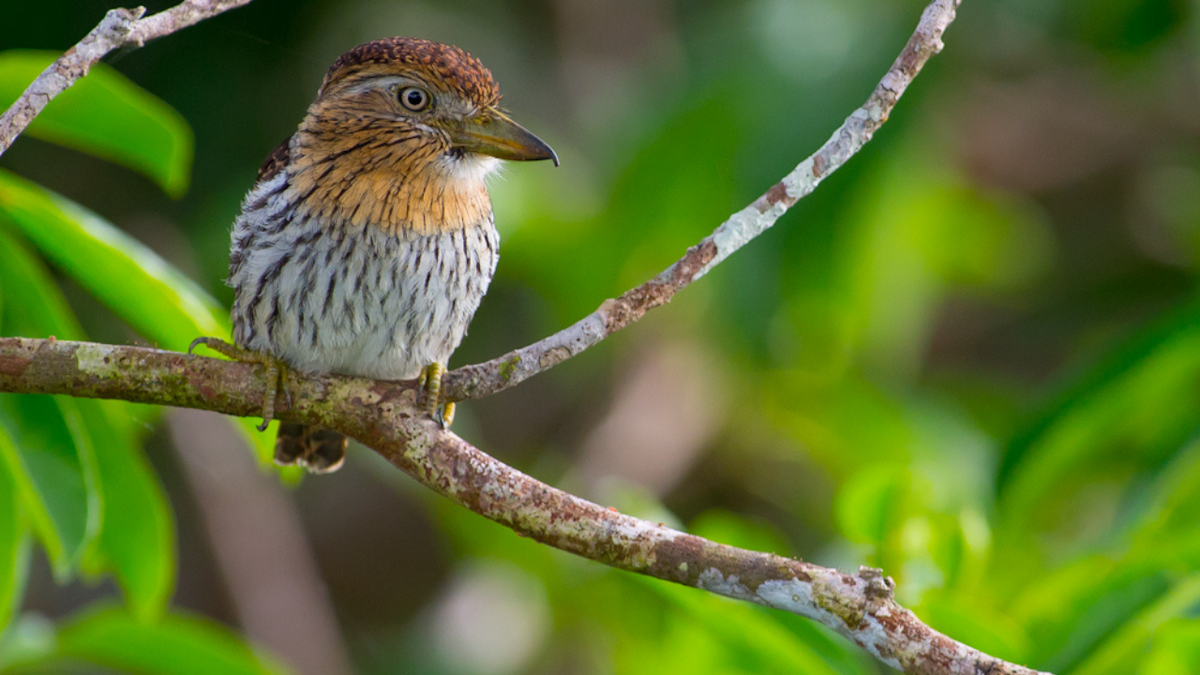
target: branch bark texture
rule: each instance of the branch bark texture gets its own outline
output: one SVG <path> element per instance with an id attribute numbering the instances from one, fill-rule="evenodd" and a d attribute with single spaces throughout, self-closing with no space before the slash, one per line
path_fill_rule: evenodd
<path id="1" fill-rule="evenodd" d="M 110 52 L 126 46 L 143 46 L 146 41 L 172 33 L 230 9 L 249 3 L 252 0 L 186 0 L 176 6 L 145 18 L 145 7 L 129 9 L 120 8 L 109 11 L 99 25 L 40 74 L 0 118 L 0 156 L 4 153 L 50 101 L 87 74 L 92 66 Z"/>
<path id="2" fill-rule="evenodd" d="M 929 58 L 943 49 L 942 35 L 954 18 L 960 0 L 933 0 L 925 9 L 918 25 L 905 47 L 863 105 L 853 112 L 824 145 L 748 206 L 733 215 L 661 274 L 614 299 L 606 300 L 597 310 L 570 326 L 538 342 L 480 364 L 466 366 L 447 373 L 442 382 L 442 395 L 451 400 L 478 398 L 511 387 L 579 353 L 639 319 L 650 310 L 669 302 L 677 292 L 703 276 L 720 262 L 773 225 L 795 203 L 812 192 L 823 179 L 835 171 L 866 144 L 887 119 L 897 102 Z"/>
<path id="3" fill-rule="evenodd" d="M 727 546 L 620 513 L 561 491 L 507 466 L 438 425 L 416 406 L 416 383 L 378 381 L 332 375 L 304 377 L 290 372 L 276 414 L 281 419 L 334 429 L 358 439 L 419 482 L 459 504 L 532 539 L 611 566 L 809 617 L 844 635 L 884 663 L 909 673 L 928 675 L 1036 675 L 1038 671 L 996 659 L 933 630 L 894 600 L 893 582 L 876 569 L 862 567 L 855 575 L 797 560 Z M 255 416 L 262 410 L 264 367 L 138 347 L 20 338 L 0 338 L 0 391 L 120 399 L 143 403 L 204 409 L 240 416 Z"/>

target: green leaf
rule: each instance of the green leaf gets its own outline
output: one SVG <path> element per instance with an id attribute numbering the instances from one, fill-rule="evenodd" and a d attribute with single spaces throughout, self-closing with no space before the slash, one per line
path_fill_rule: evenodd
<path id="1" fill-rule="evenodd" d="M 93 445 L 98 485 L 93 486 L 103 497 L 104 511 L 96 544 L 83 560 L 86 570 L 93 574 L 111 569 L 116 575 L 134 611 L 145 618 L 162 610 L 172 589 L 175 567 L 173 530 L 169 506 L 138 448 L 141 426 L 135 426 L 133 415 L 153 419 L 159 409 L 117 402 L 76 399 L 66 403 L 78 412 L 83 424 L 76 431 Z M 0 227 L 0 287 L 12 290 L 0 327 L 7 333 L 82 337 L 82 332 L 46 270 L 14 236 Z M 73 483 L 65 483 L 62 489 L 69 491 Z M 48 485 L 47 490 L 59 489 Z"/>
<path id="2" fill-rule="evenodd" d="M 174 526 L 170 507 L 158 481 L 142 453 L 137 450 L 139 444 L 128 424 L 129 406 L 107 401 L 91 401 L 92 405 L 80 409 L 95 442 L 98 474 L 104 499 L 104 517 L 97 550 L 92 558 L 85 561 L 85 568 L 94 573 L 110 569 L 115 573 L 135 617 L 145 620 L 158 616 L 166 607 L 173 588 L 176 568 Z"/>
<path id="3" fill-rule="evenodd" d="M 41 653 L 25 654 L 21 660 L 9 665 L 14 671 L 42 672 L 64 668 L 72 662 L 82 661 L 121 672 L 149 675 L 281 675 L 289 671 L 253 650 L 223 626 L 202 618 L 173 614 L 153 623 L 142 623 L 125 611 L 114 608 L 103 608 L 88 612 L 64 625 L 48 648 Z"/>
<path id="4" fill-rule="evenodd" d="M 46 269 L 18 237 L 8 231 L 0 214 L 0 285 L 6 300 L 0 308 L 0 329 L 6 335 L 54 336 L 63 339 L 84 339 L 83 331 Z"/>
<path id="5" fill-rule="evenodd" d="M 170 106 L 147 92 L 107 65 L 100 62 L 91 68 L 90 73 L 51 102 L 26 130 L 28 135 L 79 150 L 126 166 L 142 173 L 155 181 L 172 197 L 180 197 L 187 189 L 193 153 L 193 135 L 185 119 Z M 0 53 L 0 109 L 6 109 L 42 71 L 61 55 L 55 52 L 24 50 L 12 50 Z"/>
<path id="6" fill-rule="evenodd" d="M 183 350 L 199 335 L 227 337 L 230 332 L 224 311 L 216 301 L 182 273 L 142 244 L 101 218 L 69 200 L 11 173 L 0 171 L 0 215 L 6 216 L 40 251 L 64 272 L 76 280 L 141 334 L 164 348 Z"/>
<path id="7" fill-rule="evenodd" d="M 1192 619 L 1175 621 L 1163 626 L 1154 637 L 1153 649 L 1144 661 L 1137 675 L 1192 675 L 1200 671 L 1200 620 Z"/>
<path id="8" fill-rule="evenodd" d="M 1072 671 L 1073 675 L 1101 675 L 1110 673 L 1114 675 L 1134 672 L 1160 627 L 1169 621 L 1196 611 L 1200 606 L 1200 574 L 1194 574 L 1180 580 L 1173 588 L 1150 607 L 1129 618 L 1121 628 L 1113 633 L 1097 648 L 1091 651 L 1088 659 Z"/>
<path id="9" fill-rule="evenodd" d="M 0 456 L 6 462 L 34 531 L 45 547 L 58 577 L 66 577 L 82 553 L 84 545 L 93 540 L 98 531 L 101 503 L 95 480 L 95 464 L 91 446 L 79 420 L 78 405 L 66 399 L 9 395 L 0 396 Z M 66 337 L 79 337 L 82 332 L 45 270 L 20 242 L 0 228 L 0 286 L 8 299 L 0 316 L 0 326 L 6 334 L 28 332 L 35 334 L 55 331 Z"/>
<path id="10" fill-rule="evenodd" d="M 1200 390 L 1194 385 L 1200 374 L 1200 305 L 1180 310 L 1115 350 L 1070 387 L 1044 416 L 1011 443 L 1000 469 L 1000 523 L 1009 530 L 1034 532 L 1050 528 L 1047 519 L 1062 516 L 1063 510 L 1055 507 L 1055 500 L 1062 501 L 1095 466 L 1102 466 L 1118 454 L 1126 461 L 1160 458 L 1180 447 L 1195 431 L 1195 410 L 1200 404 Z"/>
<path id="11" fill-rule="evenodd" d="M 74 431 L 80 428 L 79 414 L 69 399 L 59 397 L 4 395 L 0 397 L 0 452 L 17 484 L 17 491 L 59 579 L 67 579 L 87 547 L 98 535 L 102 505 L 95 484 L 95 460 L 89 444 L 78 443 Z"/>
<path id="12" fill-rule="evenodd" d="M 1010 612 L 1024 625 L 1032 643 L 1029 658 L 1051 672 L 1075 672 L 1075 667 L 1095 655 L 1099 647 L 1118 633 L 1131 617 L 1144 613 L 1172 592 L 1172 577 L 1159 563 L 1150 563 L 1136 555 L 1127 560 L 1115 560 L 1109 555 L 1092 555 L 1035 578 L 1014 598 Z"/>
<path id="13" fill-rule="evenodd" d="M 1200 541 L 1200 441 L 1193 441 L 1161 469 L 1147 505 L 1140 517 L 1133 538 L 1132 550 L 1150 552 L 1161 551 L 1169 545 L 1172 540 Z"/>
<path id="14" fill-rule="evenodd" d="M 18 603 L 23 583 L 27 553 L 25 530 L 20 517 L 21 511 L 16 482 L 4 461 L 0 461 L 0 634 L 2 634 Z M 0 445 L 10 441 L 0 438 Z"/>

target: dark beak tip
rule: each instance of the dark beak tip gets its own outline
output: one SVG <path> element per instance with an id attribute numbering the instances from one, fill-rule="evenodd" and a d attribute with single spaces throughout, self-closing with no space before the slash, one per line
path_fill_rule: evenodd
<path id="1" fill-rule="evenodd" d="M 532 145 L 534 145 L 539 153 L 531 159 L 540 160 L 551 159 L 556 168 L 561 164 L 558 156 L 554 149 L 547 143 L 536 136 L 531 135 L 533 141 Z"/>

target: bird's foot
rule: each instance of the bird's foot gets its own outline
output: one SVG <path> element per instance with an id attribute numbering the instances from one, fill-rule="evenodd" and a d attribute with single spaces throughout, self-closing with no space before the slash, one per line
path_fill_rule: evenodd
<path id="1" fill-rule="evenodd" d="M 422 390 L 423 406 L 424 411 L 439 422 L 443 429 L 448 429 L 452 424 L 455 414 L 455 403 L 451 401 L 441 403 L 440 398 L 440 392 L 441 378 L 447 370 L 443 364 L 435 362 L 423 368 L 418 378 L 418 383 Z M 439 415 L 439 406 L 441 410 Z"/>
<path id="2" fill-rule="evenodd" d="M 201 345 L 230 359 L 241 362 L 258 364 L 266 366 L 266 382 L 264 395 L 263 422 L 257 427 L 259 431 L 264 431 L 273 419 L 276 399 L 282 379 L 286 371 L 286 365 L 279 359 L 268 353 L 246 349 L 213 337 L 198 337 L 189 345 L 188 354 L 193 353 L 196 347 Z"/>

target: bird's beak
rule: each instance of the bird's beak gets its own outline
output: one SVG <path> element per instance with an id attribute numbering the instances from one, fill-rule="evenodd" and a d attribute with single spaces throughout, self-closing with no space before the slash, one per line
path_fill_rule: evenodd
<path id="1" fill-rule="evenodd" d="M 497 110 L 487 109 L 477 115 L 466 120 L 459 126 L 450 130 L 451 139 L 455 147 L 459 147 L 467 151 L 488 155 L 502 159 L 522 161 L 552 159 L 556 167 L 560 163 L 555 152 L 542 140 Z"/>

